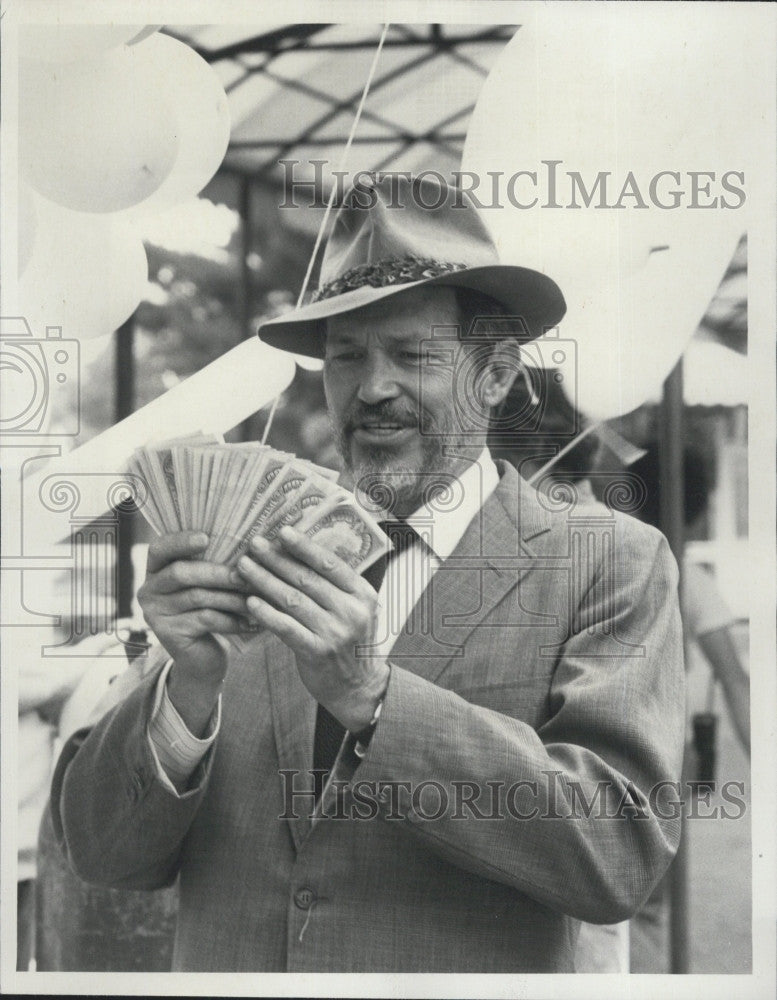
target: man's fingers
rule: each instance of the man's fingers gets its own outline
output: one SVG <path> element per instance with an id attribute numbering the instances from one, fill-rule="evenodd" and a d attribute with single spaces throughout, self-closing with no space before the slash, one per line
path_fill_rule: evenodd
<path id="1" fill-rule="evenodd" d="M 280 549 L 268 544 L 264 539 L 253 539 L 252 549 L 264 564 L 274 570 L 282 570 L 285 578 L 291 573 L 290 583 L 295 586 L 300 586 L 299 580 L 294 580 L 294 575 L 300 576 L 300 563 L 308 567 L 316 575 L 328 581 L 339 590 L 351 594 L 361 595 L 372 592 L 370 586 L 340 558 L 292 528 L 286 527 L 279 532 L 278 538 L 284 548 Z"/>
<path id="2" fill-rule="evenodd" d="M 192 610 L 203 609 L 212 609 L 244 616 L 246 612 L 246 597 L 229 591 L 194 587 L 171 595 L 165 601 L 165 615 L 179 614 Z"/>
<path id="3" fill-rule="evenodd" d="M 303 534 L 286 525 L 278 534 L 284 549 L 297 559 L 305 563 L 317 573 L 331 581 L 336 587 L 349 593 L 360 594 L 366 592 L 371 593 L 373 588 L 343 560 Z"/>
<path id="4" fill-rule="evenodd" d="M 177 560 L 194 559 L 203 554 L 208 544 L 208 536 L 201 532 L 179 532 L 161 535 L 153 540 L 149 546 L 147 564 L 147 574 L 156 573 L 166 565 Z"/>
<path id="5" fill-rule="evenodd" d="M 296 591 L 300 591 L 322 608 L 329 611 L 335 611 L 341 609 L 344 595 L 343 591 L 308 565 L 262 538 L 252 540 L 251 548 L 252 564 L 257 563 L 265 567 L 275 577 L 285 582 Z"/>
<path id="6" fill-rule="evenodd" d="M 188 612 L 177 617 L 176 623 L 178 629 L 193 641 L 209 634 L 237 634 L 245 631 L 245 626 L 238 616 L 211 608 L 205 608 Z M 242 615 L 246 614 L 244 608 Z"/>
<path id="7" fill-rule="evenodd" d="M 243 587 L 243 578 L 227 566 L 198 560 L 179 560 L 166 565 L 155 574 L 151 586 L 154 591 L 161 594 L 167 594 L 191 588 L 205 588 L 237 591 Z"/>
<path id="8" fill-rule="evenodd" d="M 247 601 L 248 610 L 251 619 L 271 631 L 286 644 L 294 650 L 304 650 L 307 655 L 315 651 L 315 636 L 294 618 L 276 609 L 268 602 L 256 596 L 248 596 Z"/>
<path id="9" fill-rule="evenodd" d="M 244 556 L 238 561 L 238 569 L 244 576 L 253 592 L 283 611 L 305 626 L 314 630 L 319 630 L 322 624 L 322 616 L 326 612 L 301 590 L 285 582 L 268 569 L 248 557 Z"/>

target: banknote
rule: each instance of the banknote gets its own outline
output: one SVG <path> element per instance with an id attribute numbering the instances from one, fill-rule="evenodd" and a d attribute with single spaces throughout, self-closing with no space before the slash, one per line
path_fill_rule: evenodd
<path id="1" fill-rule="evenodd" d="M 296 527 L 308 537 L 339 557 L 358 573 L 363 573 L 366 569 L 391 550 L 392 546 L 387 536 L 370 515 L 366 514 L 356 502 L 352 495 L 343 490 L 341 494 L 308 512 L 305 518 Z"/>
<path id="2" fill-rule="evenodd" d="M 274 542 L 283 526 L 292 525 L 338 556 L 360 573 L 388 551 L 391 543 L 372 516 L 356 503 L 355 496 L 337 484 L 338 472 L 265 445 L 254 443 L 226 443 L 218 437 L 200 434 L 156 443 L 137 450 L 129 464 L 130 471 L 144 479 L 149 497 L 141 511 L 157 534 L 187 530 L 204 531 L 210 539 L 203 559 L 233 566 L 257 534 Z"/>
<path id="3" fill-rule="evenodd" d="M 173 449 L 180 445 L 215 444 L 224 440 L 220 435 L 205 435 L 198 433 L 192 435 L 160 442 L 142 449 L 138 449 L 130 460 L 128 467 L 129 471 L 141 476 L 146 485 L 150 502 L 142 507 L 141 511 L 157 531 L 177 532 L 184 529 L 189 515 L 182 516 L 179 489 L 172 456 Z"/>
<path id="4" fill-rule="evenodd" d="M 130 459 L 127 466 L 127 471 L 142 481 L 145 486 L 142 502 L 137 507 L 156 533 L 162 533 L 164 529 L 162 518 L 156 500 L 151 477 L 150 469 L 145 460 L 145 456 L 136 452 Z"/>
<path id="5" fill-rule="evenodd" d="M 263 535 L 270 541 L 274 540 L 281 528 L 285 526 L 297 526 L 311 510 L 318 507 L 332 496 L 338 492 L 338 487 L 331 481 L 317 477 L 306 479 L 301 488 L 294 492 L 267 523 L 264 528 Z"/>

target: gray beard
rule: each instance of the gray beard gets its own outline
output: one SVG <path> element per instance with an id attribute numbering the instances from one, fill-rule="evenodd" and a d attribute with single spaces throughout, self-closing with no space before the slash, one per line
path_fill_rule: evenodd
<path id="1" fill-rule="evenodd" d="M 461 461 L 460 456 L 445 453 L 451 442 L 451 435 L 438 426 L 435 433 L 423 436 L 421 468 L 415 468 L 392 461 L 391 450 L 384 448 L 370 449 L 356 467 L 353 462 L 348 440 L 342 429 L 334 427 L 337 448 L 352 481 L 352 489 L 361 491 L 371 502 L 385 511 L 401 517 L 412 513 L 438 493 L 445 492 Z"/>

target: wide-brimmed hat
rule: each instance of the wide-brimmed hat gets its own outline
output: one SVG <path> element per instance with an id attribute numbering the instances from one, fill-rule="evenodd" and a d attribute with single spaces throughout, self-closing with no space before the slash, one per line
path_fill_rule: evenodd
<path id="1" fill-rule="evenodd" d="M 415 178 L 394 174 L 366 175 L 347 193 L 339 209 L 323 256 L 319 285 L 309 304 L 259 325 L 259 338 L 278 348 L 313 357 L 323 357 L 327 318 L 355 310 L 422 285 L 439 285 L 466 288 L 487 295 L 504 307 L 506 316 L 520 317 L 524 340 L 537 338 L 560 321 L 567 308 L 557 283 L 543 273 L 518 266 L 500 264 L 497 251 L 473 201 L 459 188 L 447 185 L 439 175 L 427 173 Z"/>

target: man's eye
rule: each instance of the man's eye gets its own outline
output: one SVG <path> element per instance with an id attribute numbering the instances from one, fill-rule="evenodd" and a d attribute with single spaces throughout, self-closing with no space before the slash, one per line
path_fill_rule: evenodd
<path id="1" fill-rule="evenodd" d="M 360 357 L 359 352 L 353 350 L 349 351 L 343 350 L 331 354 L 327 357 L 326 361 L 344 362 L 356 360 Z"/>
<path id="2" fill-rule="evenodd" d="M 447 365 L 451 365 L 454 361 L 451 350 L 427 350 L 424 354 L 423 359 L 426 364 L 436 366 Z"/>
<path id="3" fill-rule="evenodd" d="M 418 351 L 412 350 L 403 350 L 399 352 L 400 358 L 405 361 L 416 363 L 420 360 L 420 355 Z"/>

